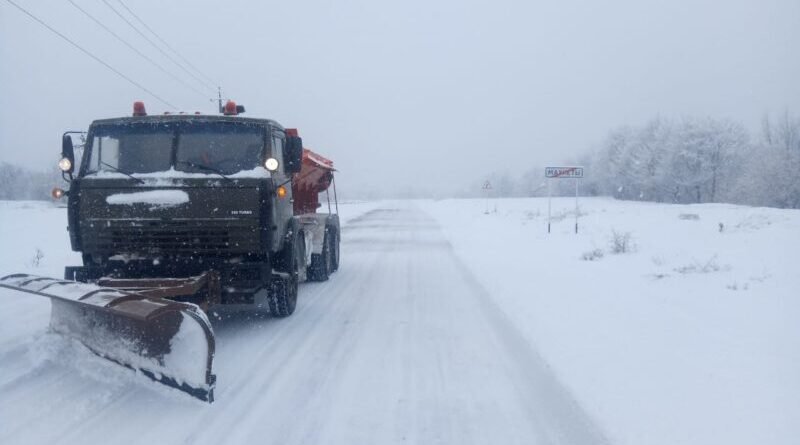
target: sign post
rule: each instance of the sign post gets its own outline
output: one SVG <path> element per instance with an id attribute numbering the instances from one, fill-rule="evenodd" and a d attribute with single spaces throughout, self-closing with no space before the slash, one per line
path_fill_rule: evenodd
<path id="1" fill-rule="evenodd" d="M 484 189 L 486 193 L 486 207 L 485 214 L 489 214 L 489 197 L 490 191 L 492 187 L 489 180 L 486 180 L 482 187 L 483 191 Z"/>
<path id="2" fill-rule="evenodd" d="M 548 178 L 547 182 L 548 186 L 548 220 L 547 227 L 548 235 L 551 231 L 551 193 L 552 185 L 551 187 L 551 182 Z"/>
<path id="3" fill-rule="evenodd" d="M 548 234 L 551 230 L 551 179 L 558 179 L 571 178 L 575 179 L 575 233 L 578 234 L 578 227 L 579 207 L 578 202 L 579 184 L 579 180 L 584 177 L 584 167 L 570 166 L 568 167 L 546 167 L 545 171 L 545 175 L 548 180 Z"/>

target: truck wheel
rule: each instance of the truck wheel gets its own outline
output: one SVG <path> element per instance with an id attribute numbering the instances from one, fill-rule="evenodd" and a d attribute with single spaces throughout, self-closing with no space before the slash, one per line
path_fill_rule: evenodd
<path id="1" fill-rule="evenodd" d="M 268 300 L 270 313 L 275 317 L 283 318 L 292 314 L 296 307 L 301 268 L 302 254 L 300 243 L 304 243 L 302 236 L 294 236 L 292 241 L 283 254 L 281 271 L 288 274 L 288 278 L 280 280 L 273 288 Z"/>
<path id="2" fill-rule="evenodd" d="M 309 275 L 309 279 L 315 281 L 327 281 L 332 270 L 331 236 L 326 232 L 324 236 L 322 254 L 312 254 L 311 267 Z"/>

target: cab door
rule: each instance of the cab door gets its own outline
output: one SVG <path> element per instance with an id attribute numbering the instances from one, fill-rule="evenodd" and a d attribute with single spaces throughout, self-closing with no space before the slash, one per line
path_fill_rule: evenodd
<path id="1" fill-rule="evenodd" d="M 286 139 L 284 131 L 276 128 L 271 128 L 269 138 L 270 152 L 269 156 L 275 158 L 278 162 L 278 170 L 271 172 L 276 192 L 273 194 L 274 204 L 272 207 L 273 214 L 273 218 L 276 228 L 272 249 L 274 251 L 280 250 L 287 231 L 290 226 L 290 222 L 293 215 L 293 204 L 292 189 L 289 175 L 285 173 L 284 154 L 284 150 Z M 278 188 L 282 186 L 286 194 L 279 193 Z"/>

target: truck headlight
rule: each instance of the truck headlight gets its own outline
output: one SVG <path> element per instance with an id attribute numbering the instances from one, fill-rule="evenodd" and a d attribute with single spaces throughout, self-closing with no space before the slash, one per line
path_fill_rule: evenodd
<path id="1" fill-rule="evenodd" d="M 69 159 L 65 157 L 66 158 L 62 158 L 58 163 L 58 166 L 62 171 L 67 172 L 71 170 L 72 166 L 72 161 Z"/>
<path id="2" fill-rule="evenodd" d="M 278 160 L 274 158 L 268 158 L 265 162 L 265 166 L 267 170 L 271 171 L 275 171 L 278 169 L 279 165 Z"/>

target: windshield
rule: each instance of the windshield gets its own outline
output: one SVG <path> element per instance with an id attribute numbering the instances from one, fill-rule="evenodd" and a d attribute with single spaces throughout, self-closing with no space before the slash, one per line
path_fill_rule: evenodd
<path id="1" fill-rule="evenodd" d="M 238 125 L 227 123 L 202 124 L 188 127 L 181 131 L 177 146 L 176 159 L 177 168 L 186 171 L 199 172 L 218 171 L 224 174 L 231 174 L 239 171 L 252 169 L 259 165 L 264 145 L 264 132 L 260 127 Z"/>
<path id="2" fill-rule="evenodd" d="M 128 174 L 160 172 L 172 169 L 195 173 L 215 172 L 226 175 L 245 170 L 250 170 L 260 165 L 264 150 L 264 128 L 257 126 L 231 122 L 172 122 L 168 123 L 134 123 L 95 126 L 86 155 L 87 163 L 85 174 L 102 171 L 119 172 Z"/>
<path id="3" fill-rule="evenodd" d="M 139 124 L 135 125 L 124 125 L 102 126 L 96 128 L 92 135 L 88 166 L 88 171 L 114 171 L 118 170 L 130 173 L 147 173 L 168 170 L 171 165 L 171 152 L 175 129 L 175 124 Z"/>

